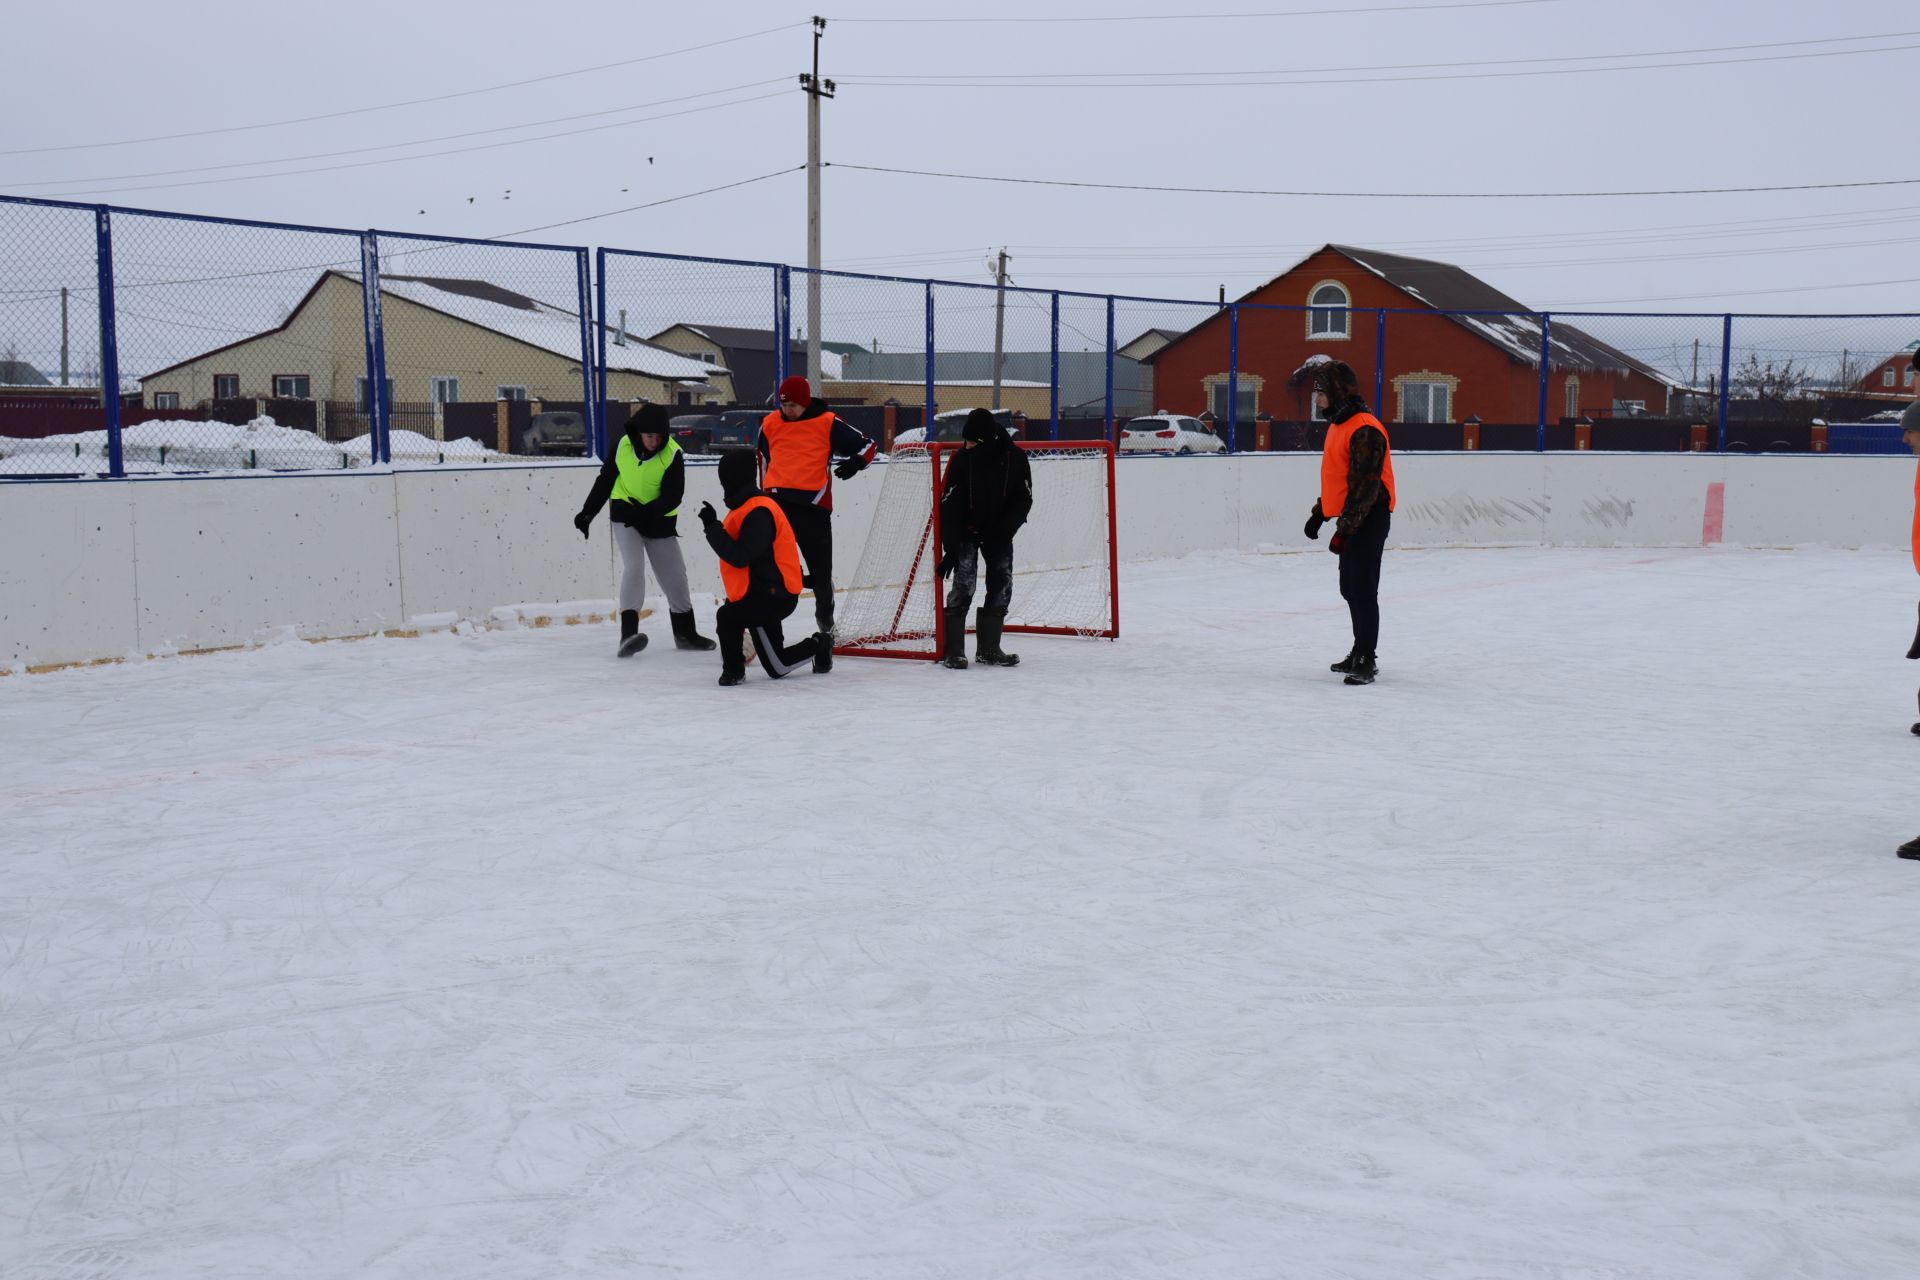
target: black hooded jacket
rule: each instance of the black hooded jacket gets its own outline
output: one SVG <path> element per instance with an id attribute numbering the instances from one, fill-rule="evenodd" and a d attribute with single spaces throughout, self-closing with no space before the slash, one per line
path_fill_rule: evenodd
<path id="1" fill-rule="evenodd" d="M 662 479 L 661 493 L 653 502 L 637 503 L 619 499 L 612 500 L 609 517 L 613 522 L 628 525 L 647 538 L 677 537 L 677 519 L 673 514 L 681 504 L 685 489 L 684 457 L 677 450 Z M 627 421 L 622 434 L 631 443 L 635 456 L 643 462 L 655 455 L 644 448 L 641 438 L 643 429 L 662 433 L 664 449 L 671 440 L 670 423 L 664 408 L 644 406 Z M 591 521 L 609 501 L 618 477 L 618 444 L 616 440 L 594 481 L 581 512 Z"/>
<path id="2" fill-rule="evenodd" d="M 774 514 L 766 509 L 752 511 L 741 521 L 737 536 L 728 533 L 718 518 L 706 522 L 704 530 L 707 542 L 719 558 L 731 565 L 749 569 L 747 600 L 777 603 L 793 599 L 787 589 L 772 551 L 778 528 Z M 722 454 L 718 470 L 725 506 L 734 511 L 762 492 L 755 485 L 756 463 L 753 454 L 745 450 L 730 450 Z"/>
<path id="3" fill-rule="evenodd" d="M 963 430 L 963 438 L 976 444 L 950 454 L 940 505 L 942 541 L 950 545 L 962 540 L 983 544 L 1010 541 L 1028 517 L 1033 503 L 1031 469 L 1028 457 L 990 413 L 976 411 Z"/>

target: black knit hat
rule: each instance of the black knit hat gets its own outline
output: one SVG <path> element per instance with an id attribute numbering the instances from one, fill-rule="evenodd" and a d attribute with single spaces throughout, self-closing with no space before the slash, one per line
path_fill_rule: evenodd
<path id="1" fill-rule="evenodd" d="M 667 409 L 663 406 L 650 403 L 645 403 L 628 418 L 625 428 L 627 434 L 636 436 L 642 433 L 666 435 L 670 433 L 670 419 Z"/>
<path id="2" fill-rule="evenodd" d="M 1010 439 L 991 411 L 985 408 L 975 408 L 969 414 L 962 428 L 962 439 L 979 443 L 995 443 Z"/>
<path id="3" fill-rule="evenodd" d="M 717 473 L 724 497 L 729 506 L 737 506 L 758 489 L 757 461 L 753 451 L 746 449 L 729 449 L 721 452 L 718 460 Z"/>

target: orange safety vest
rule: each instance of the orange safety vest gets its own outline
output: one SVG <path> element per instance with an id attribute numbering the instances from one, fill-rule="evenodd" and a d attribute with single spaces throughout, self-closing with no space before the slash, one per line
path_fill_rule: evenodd
<path id="1" fill-rule="evenodd" d="M 1365 427 L 1379 429 L 1384 439 L 1387 435 L 1385 427 L 1373 414 L 1361 412 L 1353 415 L 1341 423 L 1330 425 L 1326 437 L 1321 469 L 1321 512 L 1328 519 L 1335 519 L 1342 513 L 1348 492 L 1348 474 L 1351 461 L 1350 440 L 1356 431 Z M 1396 510 L 1397 494 L 1389 440 L 1382 462 L 1381 478 L 1388 495 L 1388 512 Z"/>
<path id="2" fill-rule="evenodd" d="M 767 461 L 760 486 L 766 489 L 782 488 L 819 492 L 828 486 L 828 467 L 831 460 L 831 432 L 835 415 L 826 412 L 814 417 L 789 420 L 776 410 L 763 420 L 761 431 L 767 443 Z"/>
<path id="3" fill-rule="evenodd" d="M 758 508 L 771 512 L 776 528 L 772 552 L 787 591 L 797 596 L 802 590 L 802 568 L 796 540 L 787 516 L 774 501 L 762 494 L 758 494 L 730 512 L 722 525 L 730 536 L 737 538 L 741 526 L 749 514 Z M 729 601 L 736 602 L 745 597 L 750 585 L 750 567 L 736 566 L 722 559 L 719 564 L 724 589 Z"/>

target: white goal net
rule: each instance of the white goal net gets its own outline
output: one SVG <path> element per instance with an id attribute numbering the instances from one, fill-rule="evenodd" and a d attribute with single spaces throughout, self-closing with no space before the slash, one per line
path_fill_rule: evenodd
<path id="1" fill-rule="evenodd" d="M 1109 442 L 1019 442 L 1031 462 L 1035 502 L 1028 520 L 1014 539 L 1014 580 L 1005 631 L 1111 637 L 1118 633 L 1113 452 Z M 944 588 L 933 571 L 942 551 L 936 511 L 947 462 L 960 445 L 943 443 L 900 446 L 888 459 L 875 513 L 855 573 L 836 588 L 836 653 L 930 659 L 938 657 Z M 972 600 L 977 608 L 984 596 L 984 572 Z"/>

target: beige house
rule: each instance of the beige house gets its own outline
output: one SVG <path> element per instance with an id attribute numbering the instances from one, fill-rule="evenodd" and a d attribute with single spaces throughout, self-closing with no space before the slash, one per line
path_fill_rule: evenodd
<path id="1" fill-rule="evenodd" d="M 579 314 L 483 281 L 441 277 L 382 276 L 381 310 L 389 394 L 396 425 L 439 435 L 444 405 L 504 400 L 583 401 Z M 348 273 L 327 270 L 279 326 L 142 376 L 143 401 L 152 408 L 185 408 L 229 400 L 298 400 L 318 402 L 324 435 L 328 418 L 358 414 L 365 401 L 366 348 L 361 281 Z M 733 402 L 732 379 L 726 367 L 608 333 L 606 398 L 671 404 L 720 404 Z"/>

